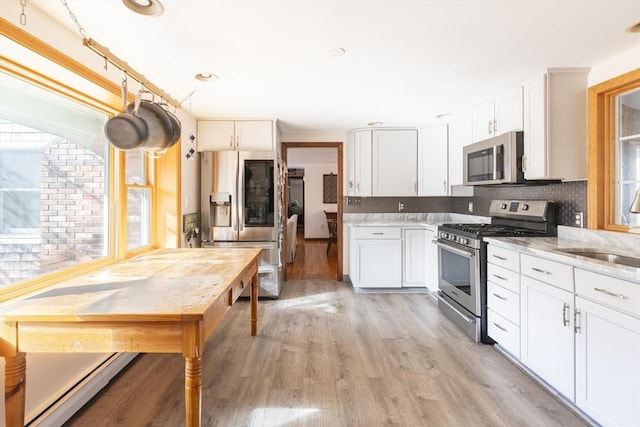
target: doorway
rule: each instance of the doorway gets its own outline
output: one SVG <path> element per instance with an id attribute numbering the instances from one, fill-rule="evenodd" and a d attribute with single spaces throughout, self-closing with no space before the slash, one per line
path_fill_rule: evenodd
<path id="1" fill-rule="evenodd" d="M 317 227 L 327 226 L 324 209 L 316 209 L 308 215 L 303 213 L 302 229 L 305 234 L 299 233 L 301 248 L 308 244 L 308 249 L 315 251 L 315 246 L 323 246 L 327 254 L 325 257 L 328 268 L 335 268 L 337 280 L 342 281 L 343 273 L 343 228 L 342 224 L 343 208 L 342 204 L 343 176 L 343 142 L 282 142 L 282 157 L 288 168 L 299 168 L 289 164 L 289 150 L 327 148 L 335 150 L 336 166 L 334 172 L 337 176 L 337 181 L 335 187 L 336 197 L 336 203 L 333 208 L 337 219 L 337 235 L 334 248 L 328 247 L 326 238 L 320 239 L 313 237 Z M 319 197 L 322 204 L 323 191 L 312 191 L 304 186 L 303 208 L 314 204 L 310 197 Z M 293 202 L 290 198 L 290 191 L 285 191 L 285 206 L 292 206 Z M 317 263 L 319 259 L 314 256 L 304 262 Z M 305 177 L 302 181 L 303 186 L 309 177 L 305 168 Z M 331 262 L 328 257 L 335 254 L 335 259 Z M 322 214 L 322 219 L 317 216 Z M 326 227 L 324 232 L 328 234 Z M 297 263 L 295 257 L 293 263 Z M 301 258 L 298 262 L 303 262 Z M 294 185 L 300 184 L 293 182 Z"/>

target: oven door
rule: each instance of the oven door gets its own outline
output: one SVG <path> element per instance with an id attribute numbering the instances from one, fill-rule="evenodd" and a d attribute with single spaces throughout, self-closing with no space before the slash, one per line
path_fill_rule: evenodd
<path id="1" fill-rule="evenodd" d="M 444 241 L 437 240 L 438 250 L 439 278 L 438 282 L 440 291 L 445 294 L 472 314 L 477 317 L 481 317 L 480 276 L 480 250 L 469 248 Z"/>

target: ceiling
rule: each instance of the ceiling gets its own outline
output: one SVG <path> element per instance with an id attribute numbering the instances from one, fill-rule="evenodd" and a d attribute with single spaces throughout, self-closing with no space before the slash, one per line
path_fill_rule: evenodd
<path id="1" fill-rule="evenodd" d="M 593 66 L 640 44 L 640 34 L 624 31 L 640 21 L 640 1 L 608 0 L 402 1 L 264 0 L 247 1 L 161 0 L 166 11 L 159 18 L 134 14 L 118 0 L 67 0 L 69 7 L 89 36 L 107 48 L 177 100 L 197 118 L 278 118 L 282 133 L 341 131 L 380 121 L 386 126 L 423 126 L 437 123 L 436 114 L 462 112 L 548 67 Z M 59 0 L 30 0 L 29 7 L 34 5 L 76 33 L 78 29 Z M 201 83 L 193 78 L 198 72 L 209 72 L 220 76 L 216 83 Z M 332 57 L 326 52 L 339 46 L 347 51 L 342 57 Z"/>

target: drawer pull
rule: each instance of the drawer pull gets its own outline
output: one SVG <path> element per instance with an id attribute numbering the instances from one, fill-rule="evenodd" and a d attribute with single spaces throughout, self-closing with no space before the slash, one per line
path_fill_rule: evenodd
<path id="1" fill-rule="evenodd" d="M 552 273 L 548 271 L 546 271 L 542 269 L 534 267 L 531 267 L 532 270 L 537 272 L 549 275 L 553 274 Z"/>
<path id="2" fill-rule="evenodd" d="M 497 255 L 493 254 L 495 255 L 491 255 L 495 258 L 501 260 L 506 261 L 507 259 L 508 258 Z"/>
<path id="3" fill-rule="evenodd" d="M 493 273 L 493 277 L 498 278 L 496 279 L 505 280 L 506 282 L 507 278 L 494 274 Z"/>
<path id="4" fill-rule="evenodd" d="M 494 296 L 499 299 L 506 301 L 507 301 L 507 298 L 501 296 L 501 295 L 494 293 L 493 292 L 493 296 Z"/>
<path id="5" fill-rule="evenodd" d="M 244 289 L 244 283 L 242 279 L 240 283 L 240 288 L 243 289 Z"/>
<path id="6" fill-rule="evenodd" d="M 499 329 L 505 332 L 507 332 L 509 331 L 498 324 L 494 322 L 493 321 L 493 325 Z"/>
<path id="7" fill-rule="evenodd" d="M 628 299 L 628 297 L 624 295 L 615 293 L 601 288 L 594 288 L 595 291 L 611 296 L 621 299 Z"/>
<path id="8" fill-rule="evenodd" d="M 384 233 L 382 232 L 374 232 L 371 234 L 376 235 L 384 235 Z"/>

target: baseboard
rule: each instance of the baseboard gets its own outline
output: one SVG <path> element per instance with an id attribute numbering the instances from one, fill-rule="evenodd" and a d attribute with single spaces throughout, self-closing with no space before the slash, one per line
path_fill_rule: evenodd
<path id="1" fill-rule="evenodd" d="M 83 406 L 101 390 L 129 363 L 137 356 L 137 353 L 117 353 L 106 360 L 46 410 L 28 424 L 29 427 L 59 427 L 68 420 Z"/>

